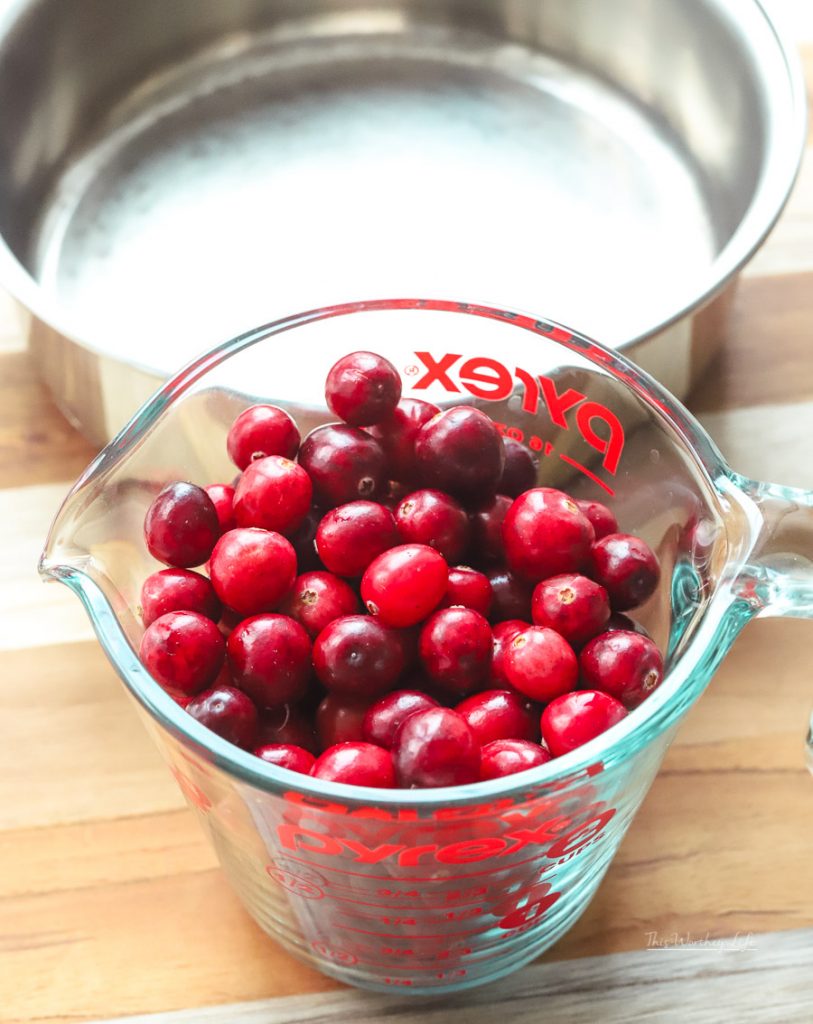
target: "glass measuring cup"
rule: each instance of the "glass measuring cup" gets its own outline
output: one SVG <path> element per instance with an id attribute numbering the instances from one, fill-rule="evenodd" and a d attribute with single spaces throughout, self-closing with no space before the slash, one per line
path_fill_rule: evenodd
<path id="1" fill-rule="evenodd" d="M 232 885 L 258 923 L 290 951 L 345 982 L 380 990 L 399 988 L 418 993 L 458 990 L 499 978 L 537 956 L 567 930 L 585 909 L 656 772 L 676 728 L 747 621 L 757 615 L 813 616 L 813 495 L 742 478 L 727 467 L 709 438 L 677 401 L 623 358 L 568 330 L 531 316 L 457 302 L 402 300 L 352 304 L 305 313 L 251 332 L 202 356 L 165 385 L 91 464 L 67 497 L 52 527 L 39 567 L 44 576 L 65 582 L 83 602 L 103 646 L 217 852 Z M 157 491 L 173 478 L 208 483 L 233 477 L 223 441 L 234 415 L 258 399 L 286 406 L 304 432 L 329 419 L 322 390 L 326 372 L 338 356 L 363 347 L 386 354 L 402 373 L 404 394 L 446 405 L 462 402 L 482 407 L 505 432 L 539 453 L 539 482 L 609 503 L 625 530 L 641 535 L 657 550 L 663 568 L 661 586 L 638 615 L 667 655 L 668 671 L 661 687 L 619 725 L 582 748 L 527 773 L 476 785 L 426 791 L 364 790 L 284 772 L 223 741 L 190 718 L 150 678 L 135 655 L 141 631 L 137 610 L 141 581 L 156 568 L 141 539 L 144 513 Z"/>

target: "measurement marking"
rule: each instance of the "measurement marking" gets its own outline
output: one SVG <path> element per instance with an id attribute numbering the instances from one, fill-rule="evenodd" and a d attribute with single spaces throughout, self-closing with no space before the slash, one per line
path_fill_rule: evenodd
<path id="1" fill-rule="evenodd" d="M 421 939 L 443 939 L 448 941 L 459 937 L 471 935 L 484 934 L 490 930 L 493 925 L 482 929 L 477 929 L 465 931 L 458 931 L 448 932 L 441 934 L 428 934 L 412 935 L 408 933 L 400 933 L 396 934 L 388 933 L 382 933 L 366 930 L 345 925 L 337 924 L 336 927 L 342 930 L 355 932 L 380 938 L 395 939 L 403 941 L 413 941 Z"/>
<path id="2" fill-rule="evenodd" d="M 415 876 L 399 878 L 391 875 L 381 876 L 364 874 L 350 871 L 343 868 L 322 864 L 316 865 L 311 861 L 286 853 L 286 858 L 298 861 L 318 871 L 327 870 L 338 872 L 345 875 L 372 881 L 383 881 L 409 887 L 414 882 L 437 882 L 457 886 L 458 880 L 492 875 L 498 872 L 511 870 L 522 865 L 543 860 L 539 853 L 535 856 L 503 866 L 491 868 L 476 872 L 460 874 L 456 873 L 447 877 L 435 877 Z"/>
<path id="3" fill-rule="evenodd" d="M 586 467 L 566 454 L 560 452 L 560 458 L 568 464 L 580 471 L 602 488 L 611 496 L 615 494 L 614 490 L 603 481 L 599 477 Z"/>

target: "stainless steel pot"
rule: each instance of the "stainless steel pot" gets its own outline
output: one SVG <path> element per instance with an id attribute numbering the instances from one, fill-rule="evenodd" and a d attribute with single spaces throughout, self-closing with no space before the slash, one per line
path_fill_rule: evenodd
<path id="1" fill-rule="evenodd" d="M 44 377 L 64 410 L 95 442 L 104 442 L 166 373 L 219 340 L 289 312 L 337 301 L 399 294 L 452 295 L 545 313 L 624 349 L 680 395 L 713 353 L 720 315 L 737 272 L 763 240 L 788 197 L 804 140 L 804 89 L 795 54 L 757 0 L 223 0 L 9 0 L 0 10 L 0 280 L 33 312 L 30 342 Z"/>

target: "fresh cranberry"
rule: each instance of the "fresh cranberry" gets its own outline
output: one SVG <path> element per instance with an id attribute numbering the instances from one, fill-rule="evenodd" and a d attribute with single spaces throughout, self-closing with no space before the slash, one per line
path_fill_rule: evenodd
<path id="1" fill-rule="evenodd" d="M 397 546 L 379 555 L 367 568 L 361 582 L 361 596 L 368 610 L 388 625 L 396 627 L 408 627 L 417 624 L 435 609 L 445 595 L 448 581 L 448 567 L 442 556 L 428 545 L 413 544 Z"/>
<path id="2" fill-rule="evenodd" d="M 401 396 L 401 380 L 397 370 L 387 359 L 375 353 L 364 351 L 357 351 L 344 356 L 335 363 L 327 375 L 325 393 L 327 405 L 336 416 L 354 426 L 369 426 L 380 422 L 394 413 Z"/>
<path id="3" fill-rule="evenodd" d="M 368 501 L 354 501 L 331 510 L 321 519 L 316 534 L 316 548 L 320 558 L 327 568 L 338 575 L 355 578 L 361 576 L 369 564 L 380 554 L 398 544 L 400 539 L 392 512 L 381 504 Z"/>
<path id="4" fill-rule="evenodd" d="M 616 533 L 604 537 L 592 545 L 592 575 L 608 592 L 611 605 L 615 611 L 625 611 L 641 604 L 655 591 L 660 578 L 660 567 L 656 557 L 648 545 L 641 539 L 631 535 Z"/>
<path id="5" fill-rule="evenodd" d="M 322 517 L 320 511 L 313 506 L 305 516 L 298 527 L 287 536 L 293 547 L 296 555 L 298 569 L 300 573 L 324 568 L 323 564 L 316 551 L 315 540 L 317 529 Z"/>
<path id="6" fill-rule="evenodd" d="M 455 406 L 432 418 L 421 429 L 415 441 L 415 454 L 420 477 L 425 486 L 439 489 L 466 498 L 483 498 L 494 491 L 503 471 L 504 461 L 504 448 L 501 435 L 489 417 L 478 409 L 467 406 Z"/>
<path id="7" fill-rule="evenodd" d="M 383 696 L 368 708 L 362 724 L 363 737 L 367 741 L 391 750 L 395 733 L 402 722 L 410 715 L 429 708 L 438 706 L 438 701 L 424 692 L 417 690 L 397 690 Z"/>
<path id="8" fill-rule="evenodd" d="M 364 742 L 345 742 L 330 747 L 317 759 L 311 771 L 313 777 L 328 781 L 360 786 L 380 788 L 393 788 L 395 784 L 395 776 L 392 756 L 390 752 L 372 744 Z"/>
<path id="9" fill-rule="evenodd" d="M 483 747 L 481 755 L 481 780 L 500 778 L 527 770 L 544 764 L 551 760 L 551 753 L 539 744 L 520 739 L 499 739 L 489 743 Z"/>
<path id="10" fill-rule="evenodd" d="M 471 537 L 471 550 L 478 564 L 501 565 L 505 563 L 505 551 L 502 533 L 503 522 L 513 502 L 511 498 L 503 494 L 496 494 L 470 513 Z"/>
<path id="11" fill-rule="evenodd" d="M 659 650 L 651 640 L 635 632 L 613 631 L 603 634 L 590 641 L 582 651 L 579 660 L 583 682 L 591 689 L 603 691 L 620 701 L 629 709 L 636 707 L 660 684 L 663 676 L 663 660 Z"/>
<path id="12" fill-rule="evenodd" d="M 383 493 L 379 500 L 381 504 L 391 511 L 394 515 L 395 510 L 400 502 L 411 492 L 412 488 L 408 485 L 395 480 L 388 480 Z"/>
<path id="13" fill-rule="evenodd" d="M 504 690 L 492 689 L 470 696 L 457 705 L 455 709 L 466 721 L 472 730 L 481 746 L 500 739 L 539 740 L 538 714 L 530 703 L 516 692 Z"/>
<path id="14" fill-rule="evenodd" d="M 243 473 L 235 491 L 234 512 L 239 527 L 257 527 L 284 534 L 292 533 L 297 529 L 310 509 L 312 494 L 312 485 L 307 473 L 293 461 L 277 456 L 270 456 L 251 463 Z"/>
<path id="15" fill-rule="evenodd" d="M 371 616 L 349 615 L 331 622 L 317 637 L 313 651 L 313 663 L 317 676 L 328 690 L 356 697 L 371 697 L 383 694 L 394 686 L 405 667 L 405 657 L 403 645 L 397 633 Z"/>
<path id="16" fill-rule="evenodd" d="M 460 694 L 468 694 L 489 677 L 492 648 L 492 632 L 487 620 L 479 613 L 471 609 L 462 607 L 454 607 L 436 611 L 425 623 L 420 633 L 419 652 L 422 665 L 430 678 L 447 690 Z"/>
<path id="17" fill-rule="evenodd" d="M 278 614 L 261 614 L 244 620 L 231 633 L 227 642 L 229 665 L 236 684 L 249 695 L 259 708 L 277 708 L 300 699 L 304 695 L 311 670 L 311 642 L 304 628 L 290 617 Z"/>
<path id="18" fill-rule="evenodd" d="M 538 584 L 534 591 L 532 601 L 532 617 L 535 624 L 557 630 L 573 647 L 580 647 L 603 630 L 610 615 L 609 599 L 606 590 L 592 580 L 577 574 L 564 574 L 548 578 Z"/>
<path id="19" fill-rule="evenodd" d="M 148 626 L 159 617 L 173 611 L 190 611 L 197 612 L 216 622 L 220 619 L 222 607 L 209 580 L 205 577 L 191 570 L 168 568 L 152 574 L 143 583 L 140 597 L 141 615 L 144 625 Z"/>
<path id="20" fill-rule="evenodd" d="M 473 731 L 463 717 L 448 708 L 438 707 L 417 712 L 407 717 L 397 729 L 393 743 L 393 755 L 398 783 L 405 788 L 431 788 L 471 783 L 480 780 L 480 747 Z"/>
<path id="21" fill-rule="evenodd" d="M 235 491 L 234 487 L 226 484 L 213 484 L 204 488 L 214 505 L 220 526 L 221 534 L 236 527 L 237 523 L 234 517 L 233 503 Z"/>
<path id="22" fill-rule="evenodd" d="M 312 753 L 301 747 L 293 744 L 271 743 L 257 747 L 254 751 L 255 756 L 270 764 L 305 774 L 309 774 L 314 764 L 316 759 Z"/>
<path id="23" fill-rule="evenodd" d="M 320 750 L 313 720 L 302 712 L 301 706 L 286 705 L 282 707 L 261 712 L 259 724 L 258 745 L 277 744 L 300 746 L 314 754 Z"/>
<path id="24" fill-rule="evenodd" d="M 140 644 L 140 658 L 152 677 L 167 690 L 183 694 L 193 694 L 212 684 L 218 675 L 224 660 L 225 642 L 218 628 L 211 619 L 192 611 L 173 611 L 159 617 L 147 627 Z"/>
<path id="25" fill-rule="evenodd" d="M 650 636 L 649 632 L 639 623 L 623 613 L 617 612 L 610 616 L 604 628 L 604 632 L 616 631 L 620 630 L 634 632 L 646 637 Z"/>
<path id="26" fill-rule="evenodd" d="M 596 540 L 600 539 L 608 534 L 617 532 L 618 528 L 616 517 L 607 506 L 599 502 L 590 500 L 576 499 L 576 504 L 593 526 Z"/>
<path id="27" fill-rule="evenodd" d="M 356 594 L 346 582 L 331 573 L 315 571 L 302 574 L 296 578 L 292 591 L 288 594 L 280 608 L 280 612 L 290 616 L 302 625 L 313 639 L 330 623 L 337 618 L 356 614 L 360 609 L 360 603 Z"/>
<path id="28" fill-rule="evenodd" d="M 179 706 L 185 710 L 188 706 L 190 702 L 194 699 L 194 695 L 188 695 L 173 693 L 169 694 Z"/>
<path id="29" fill-rule="evenodd" d="M 432 490 L 419 490 L 413 492 L 401 501 L 395 512 L 395 519 L 402 543 L 425 544 L 438 550 L 449 563 L 459 559 L 466 549 L 469 541 L 469 520 L 466 512 L 459 503 L 442 491 Z"/>
<path id="30" fill-rule="evenodd" d="M 187 482 L 174 482 L 164 488 L 148 508 L 144 524 L 144 535 L 149 552 L 156 559 L 174 567 L 185 568 L 201 565 L 208 559 L 220 534 L 220 525 L 215 507 L 210 497 L 201 487 Z"/>
<path id="31" fill-rule="evenodd" d="M 390 416 L 369 428 L 369 432 L 379 441 L 385 453 L 391 475 L 398 481 L 415 481 L 417 476 L 415 453 L 415 441 L 422 426 L 439 413 L 440 409 L 436 405 L 417 399 L 403 397 Z"/>
<path id="32" fill-rule="evenodd" d="M 482 573 L 467 566 L 457 566 L 449 569 L 446 595 L 442 601 L 440 607 L 464 606 L 472 609 L 487 617 L 490 611 L 492 600 L 492 589 L 488 578 Z"/>
<path id="33" fill-rule="evenodd" d="M 503 438 L 505 453 L 505 459 L 503 471 L 497 488 L 500 493 L 514 498 L 534 487 L 537 482 L 538 460 L 530 450 L 517 440 L 510 438 Z"/>
<path id="34" fill-rule="evenodd" d="M 488 573 L 487 577 L 492 589 L 492 605 L 490 617 L 493 623 L 509 619 L 519 619 L 530 622 L 531 614 L 532 587 L 508 571 L 502 569 Z"/>
<path id="35" fill-rule="evenodd" d="M 243 528 L 229 531 L 217 542 L 210 561 L 210 575 L 215 592 L 225 605 L 246 616 L 274 609 L 293 585 L 296 574 L 296 556 L 290 543 L 279 534 L 255 528 Z"/>
<path id="36" fill-rule="evenodd" d="M 258 719 L 257 709 L 249 697 L 239 689 L 227 686 L 218 686 L 200 693 L 187 705 L 186 710 L 194 719 L 227 741 L 244 749 L 252 749 L 256 742 Z"/>
<path id="37" fill-rule="evenodd" d="M 563 492 L 552 488 L 536 488 L 526 492 L 514 501 L 503 522 L 503 537 L 508 565 L 517 575 L 535 582 L 562 573 L 579 571 L 588 563 L 594 534 L 591 524 L 571 498 Z"/>
<path id="38" fill-rule="evenodd" d="M 493 637 L 491 675 L 493 681 L 501 686 L 510 686 L 504 667 L 504 658 L 509 644 L 517 635 L 530 627 L 531 623 L 518 619 L 502 620 L 491 628 Z"/>
<path id="39" fill-rule="evenodd" d="M 305 439 L 299 452 L 299 462 L 311 478 L 315 501 L 326 509 L 361 499 L 373 499 L 382 492 L 386 483 L 386 460 L 382 448 L 372 436 L 360 429 L 343 424 L 329 424 L 314 429 Z"/>
<path id="40" fill-rule="evenodd" d="M 255 460 L 271 456 L 279 456 L 292 460 L 297 454 L 300 441 L 300 434 L 295 422 L 288 413 L 276 406 L 259 404 L 245 410 L 234 420 L 227 437 L 227 450 L 233 462 L 242 470 Z"/>
<path id="41" fill-rule="evenodd" d="M 534 701 L 546 702 L 575 688 L 578 680 L 578 662 L 575 654 L 565 639 L 552 629 L 539 626 L 533 626 L 520 633 L 511 640 L 504 655 L 503 670 L 511 686 Z"/>
<path id="42" fill-rule="evenodd" d="M 551 701 L 541 714 L 541 730 L 543 738 L 554 757 L 561 756 L 591 740 L 622 720 L 628 713 L 620 702 L 603 692 L 583 690 L 565 694 Z"/>
<path id="43" fill-rule="evenodd" d="M 361 741 L 365 738 L 363 732 L 363 725 L 367 712 L 371 705 L 371 698 L 353 698 L 337 693 L 329 693 L 318 706 L 315 715 L 315 721 L 319 744 L 319 749 L 323 751 L 338 743 Z"/>

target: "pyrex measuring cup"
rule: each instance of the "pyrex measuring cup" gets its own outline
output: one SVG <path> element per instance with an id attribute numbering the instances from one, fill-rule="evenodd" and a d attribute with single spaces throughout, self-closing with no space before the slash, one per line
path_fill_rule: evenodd
<path id="1" fill-rule="evenodd" d="M 682 718 L 698 697 L 741 628 L 754 615 L 813 615 L 813 495 L 742 478 L 728 468 L 703 430 L 673 398 L 624 359 L 575 333 L 535 317 L 455 302 L 404 300 L 352 304 L 305 313 L 262 328 L 210 351 L 168 382 L 95 460 L 72 489 L 54 523 L 40 564 L 44 575 L 67 583 L 83 602 L 102 644 L 207 833 L 236 891 L 260 926 L 294 953 L 343 981 L 375 989 L 404 988 L 416 993 L 460 989 L 498 978 L 537 956 L 567 930 L 588 905 Z M 642 535 L 657 551 L 663 568 L 661 587 L 639 615 L 668 656 L 668 673 L 660 688 L 615 728 L 579 749 L 530 772 L 475 785 L 424 791 L 370 790 L 324 782 L 276 768 L 226 743 L 191 719 L 148 675 L 134 653 L 142 632 L 136 609 L 142 579 L 156 568 L 142 541 L 143 513 L 162 484 L 180 478 L 204 484 L 233 477 L 223 441 L 235 413 L 261 398 L 287 407 L 304 432 L 329 418 L 322 391 L 326 372 L 338 356 L 362 347 L 387 355 L 402 372 L 404 393 L 445 405 L 462 402 L 481 406 L 505 432 L 539 453 L 539 481 L 611 504 L 624 530 Z"/>

